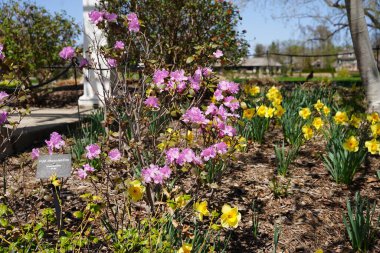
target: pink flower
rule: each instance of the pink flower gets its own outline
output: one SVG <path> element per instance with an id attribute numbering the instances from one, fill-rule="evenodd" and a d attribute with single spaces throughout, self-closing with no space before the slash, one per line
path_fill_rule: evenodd
<path id="1" fill-rule="evenodd" d="M 134 13 L 129 13 L 127 16 L 128 24 L 128 28 L 130 32 L 138 32 L 140 30 L 140 26 L 138 18 L 136 14 Z"/>
<path id="2" fill-rule="evenodd" d="M 192 107 L 191 109 L 187 110 L 185 114 L 183 116 L 183 122 L 187 123 L 206 124 L 210 121 L 209 120 L 205 118 L 205 117 L 200 109 L 196 107 Z"/>
<path id="3" fill-rule="evenodd" d="M 223 105 L 220 105 L 218 110 L 217 115 L 221 117 L 224 121 L 228 119 L 226 118 L 230 115 L 229 114 L 226 109 L 225 109 Z"/>
<path id="4" fill-rule="evenodd" d="M 100 147 L 96 144 L 91 144 L 87 146 L 86 145 L 87 154 L 86 152 L 86 157 L 91 160 L 95 158 L 99 158 L 101 152 Z"/>
<path id="5" fill-rule="evenodd" d="M 222 51 L 218 49 L 219 50 L 217 50 L 213 53 L 214 57 L 218 59 L 219 58 L 223 56 L 223 52 Z"/>
<path id="6" fill-rule="evenodd" d="M 207 161 L 210 159 L 214 158 L 216 155 L 216 153 L 213 147 L 211 147 L 204 149 L 201 153 L 201 158 L 202 156 L 204 160 Z"/>
<path id="7" fill-rule="evenodd" d="M 83 58 L 80 60 L 79 67 L 80 68 L 88 67 L 89 63 L 87 59 L 86 58 Z"/>
<path id="8" fill-rule="evenodd" d="M 156 70 L 154 73 L 153 78 L 153 82 L 157 85 L 159 85 L 165 82 L 165 80 L 163 80 L 169 76 L 169 72 L 167 70 L 163 69 L 160 70 Z"/>
<path id="9" fill-rule="evenodd" d="M 178 83 L 177 87 L 177 91 L 180 93 L 182 93 L 186 88 L 186 83 L 182 81 Z"/>
<path id="10" fill-rule="evenodd" d="M 88 176 L 86 171 L 83 169 L 78 169 L 77 172 L 78 177 L 82 180 L 86 178 Z"/>
<path id="11" fill-rule="evenodd" d="M 104 18 L 109 22 L 115 22 L 117 19 L 117 14 L 113 13 L 109 13 L 107 12 L 105 13 L 104 14 Z"/>
<path id="12" fill-rule="evenodd" d="M 224 98 L 224 102 L 223 104 L 229 108 L 232 112 L 236 110 L 240 107 L 240 103 L 239 102 L 235 97 L 231 96 Z"/>
<path id="13" fill-rule="evenodd" d="M 32 159 L 35 160 L 39 158 L 40 153 L 38 148 L 33 148 L 31 154 Z"/>
<path id="14" fill-rule="evenodd" d="M 206 113 L 205 111 L 205 115 L 209 115 L 209 114 L 213 115 L 217 115 L 216 114 L 218 111 L 218 107 L 213 103 L 211 103 L 207 108 Z"/>
<path id="15" fill-rule="evenodd" d="M 6 92 L 2 91 L 0 93 L 0 103 L 1 103 L 9 96 Z"/>
<path id="16" fill-rule="evenodd" d="M 87 163 L 88 164 L 84 164 L 83 167 L 83 168 L 86 173 L 89 172 L 91 173 L 95 171 L 95 169 Z"/>
<path id="17" fill-rule="evenodd" d="M 65 141 L 61 138 L 63 137 L 59 134 L 60 133 L 55 132 L 51 133 L 50 138 L 49 140 L 45 140 L 46 145 L 47 144 L 49 152 L 49 154 L 53 154 L 51 153 L 55 150 L 53 149 L 60 149 L 65 145 Z"/>
<path id="18" fill-rule="evenodd" d="M 215 99 L 218 101 L 222 100 L 224 97 L 221 90 L 220 89 L 216 89 L 218 90 L 215 90 L 214 95 Z"/>
<path id="19" fill-rule="evenodd" d="M 176 163 L 182 166 L 185 162 L 190 163 L 194 160 L 195 156 L 195 154 L 193 150 L 188 148 L 186 149 L 184 149 L 180 154 L 176 162 L 178 162 Z"/>
<path id="20" fill-rule="evenodd" d="M 144 168 L 141 173 L 143 178 L 143 180 L 145 183 L 149 183 L 153 182 L 156 184 L 162 184 L 164 181 L 164 179 L 168 179 L 170 177 L 171 173 L 171 171 L 169 167 L 167 166 L 165 166 L 161 168 L 157 165 L 151 164 L 148 168 Z"/>
<path id="21" fill-rule="evenodd" d="M 66 47 L 65 47 L 60 51 L 59 55 L 62 59 L 67 60 L 73 58 L 75 54 L 75 50 L 70 46 Z"/>
<path id="22" fill-rule="evenodd" d="M 159 107 L 159 101 L 157 97 L 153 96 L 149 96 L 144 102 L 144 103 L 147 107 L 154 108 L 158 109 Z"/>
<path id="23" fill-rule="evenodd" d="M 206 77 L 210 76 L 212 72 L 213 72 L 211 68 L 206 67 L 202 69 L 202 72 L 205 77 Z"/>
<path id="24" fill-rule="evenodd" d="M 114 161 L 118 161 L 121 157 L 121 154 L 119 150 L 117 149 L 113 149 L 109 151 L 108 156 L 110 159 L 110 160 Z"/>
<path id="25" fill-rule="evenodd" d="M 98 23 L 103 21 L 103 17 L 104 13 L 99 11 L 94 10 L 89 13 L 89 16 L 91 23 L 96 24 L 94 25 L 98 24 Z"/>
<path id="26" fill-rule="evenodd" d="M 113 68 L 117 66 L 117 62 L 116 59 L 110 58 L 108 58 L 107 61 L 108 65 L 112 68 Z"/>
<path id="27" fill-rule="evenodd" d="M 166 160 L 168 163 L 172 163 L 178 159 L 180 154 L 180 152 L 178 148 L 170 148 L 170 149 L 166 151 Z"/>
<path id="28" fill-rule="evenodd" d="M 170 73 L 171 80 L 176 81 L 174 82 L 179 82 L 188 80 L 188 77 L 185 76 L 185 74 L 184 70 L 177 70 Z"/>
<path id="29" fill-rule="evenodd" d="M 171 173 L 172 173 L 171 169 L 167 166 L 165 164 L 165 166 L 160 168 L 160 172 L 163 176 L 164 179 L 166 179 L 170 178 Z"/>
<path id="30" fill-rule="evenodd" d="M 147 168 L 142 169 L 141 174 L 145 183 L 150 183 L 154 177 L 155 176 L 155 172 L 158 170 L 158 166 L 152 164 Z"/>
<path id="31" fill-rule="evenodd" d="M 231 126 L 227 125 L 226 124 L 222 130 L 221 128 L 221 132 L 222 136 L 226 136 L 225 135 L 232 137 L 236 135 L 236 129 Z"/>
<path id="32" fill-rule="evenodd" d="M 226 143 L 224 142 L 219 142 L 221 143 L 217 143 L 212 146 L 215 148 L 216 152 L 220 154 L 224 154 L 228 151 L 228 147 Z"/>
<path id="33" fill-rule="evenodd" d="M 239 85 L 233 82 L 221 81 L 218 84 L 217 88 L 221 90 L 221 91 L 225 91 L 230 93 L 232 94 L 236 94 L 239 90 Z"/>
<path id="34" fill-rule="evenodd" d="M 124 42 L 120 41 L 116 41 L 114 47 L 114 49 L 121 50 L 123 50 L 125 46 Z"/>
<path id="35" fill-rule="evenodd" d="M 3 44 L 0 44 L 0 60 L 2 60 L 6 57 L 5 56 L 3 52 L 3 48 L 4 48 Z"/>

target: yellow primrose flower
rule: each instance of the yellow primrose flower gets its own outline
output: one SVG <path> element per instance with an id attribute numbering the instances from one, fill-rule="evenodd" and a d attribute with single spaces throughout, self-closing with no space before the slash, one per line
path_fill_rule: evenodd
<path id="1" fill-rule="evenodd" d="M 370 126 L 372 134 L 373 137 L 375 138 L 380 135 L 380 123 L 375 123 L 377 124 L 374 124 Z"/>
<path id="2" fill-rule="evenodd" d="M 323 112 L 325 116 L 329 115 L 330 114 L 330 110 L 327 106 L 323 106 Z"/>
<path id="3" fill-rule="evenodd" d="M 322 126 L 323 128 L 324 123 L 321 117 L 316 117 L 315 119 L 314 117 L 312 124 L 315 128 L 317 130 L 319 130 Z"/>
<path id="4" fill-rule="evenodd" d="M 192 244 L 186 243 L 184 243 L 181 248 L 176 252 L 179 253 L 191 253 L 192 249 Z"/>
<path id="5" fill-rule="evenodd" d="M 367 115 L 367 120 L 372 124 L 374 124 L 380 121 L 380 118 L 378 113 L 377 112 L 373 112 L 373 113 Z"/>
<path id="6" fill-rule="evenodd" d="M 343 112 L 339 111 L 335 114 L 334 119 L 335 123 L 339 125 L 344 124 L 348 122 L 348 117 L 346 113 L 347 112 Z"/>
<path id="7" fill-rule="evenodd" d="M 255 96 L 255 95 L 260 93 L 260 87 L 255 85 L 249 88 L 249 95 L 251 96 Z"/>
<path id="8" fill-rule="evenodd" d="M 176 208 L 181 208 L 183 207 L 187 205 L 185 204 L 187 204 L 189 200 L 187 196 L 185 195 L 179 195 L 181 196 L 177 196 L 175 199 L 175 202 Z"/>
<path id="9" fill-rule="evenodd" d="M 275 115 L 276 117 L 281 118 L 284 113 L 285 113 L 285 109 L 280 105 L 278 105 L 277 107 L 276 105 Z"/>
<path id="10" fill-rule="evenodd" d="M 308 119 L 310 117 L 311 113 L 310 109 L 306 107 L 307 108 L 303 108 L 299 111 L 299 115 L 304 119 Z"/>
<path id="11" fill-rule="evenodd" d="M 311 139 L 313 136 L 313 131 L 311 127 L 307 125 L 305 125 L 302 127 L 302 131 L 304 135 L 304 138 L 307 140 Z"/>
<path id="12" fill-rule="evenodd" d="M 350 122 L 350 124 L 356 128 L 359 128 L 361 123 L 361 118 L 356 116 L 356 115 L 353 114 L 351 117 Z"/>
<path id="13" fill-rule="evenodd" d="M 320 100 L 319 98 L 318 101 L 314 104 L 314 108 L 319 112 L 320 112 L 320 110 L 324 108 L 325 105 L 320 101 Z"/>
<path id="14" fill-rule="evenodd" d="M 260 106 L 256 108 L 256 114 L 260 117 L 265 117 L 265 116 L 267 113 L 268 108 L 264 105 L 260 105 Z"/>
<path id="15" fill-rule="evenodd" d="M 208 209 L 207 208 L 207 201 L 202 201 L 204 202 L 196 202 L 194 206 L 195 210 L 198 212 L 198 216 L 200 221 L 203 221 L 203 216 L 209 216 L 210 214 Z"/>
<path id="16" fill-rule="evenodd" d="M 343 148 L 348 151 L 351 152 L 357 152 L 359 148 L 359 142 L 355 136 L 350 136 L 343 144 Z"/>
<path id="17" fill-rule="evenodd" d="M 254 117 L 255 110 L 254 108 L 251 108 L 243 110 L 243 115 L 242 117 L 249 120 L 252 119 L 253 115 Z"/>
<path id="18" fill-rule="evenodd" d="M 128 193 L 128 195 L 131 197 L 132 201 L 136 202 L 142 199 L 145 191 L 145 186 L 142 185 L 140 181 L 136 180 L 129 182 Z"/>
<path id="19" fill-rule="evenodd" d="M 236 207 L 232 208 L 230 205 L 226 204 L 224 204 L 222 208 L 221 223 L 222 227 L 226 228 L 233 227 L 231 228 L 236 228 L 241 219 L 241 215 L 238 211 L 238 208 Z"/>
<path id="20" fill-rule="evenodd" d="M 371 154 L 375 154 L 380 152 L 380 142 L 379 142 L 375 139 L 370 140 L 372 141 L 366 141 L 365 143 L 365 147 L 367 147 L 369 153 L 370 152 Z"/>
<path id="21" fill-rule="evenodd" d="M 275 110 L 275 108 L 269 107 L 268 107 L 266 111 L 265 117 L 268 118 L 272 118 L 274 114 Z"/>

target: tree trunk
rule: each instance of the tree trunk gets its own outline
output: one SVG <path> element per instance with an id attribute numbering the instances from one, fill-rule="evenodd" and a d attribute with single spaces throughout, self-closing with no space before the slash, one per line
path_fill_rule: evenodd
<path id="1" fill-rule="evenodd" d="M 345 2 L 348 18 L 350 31 L 360 74 L 364 87 L 365 87 L 368 101 L 369 111 L 376 111 L 380 113 L 380 77 L 375 60 L 369 38 L 369 34 L 365 18 L 362 0 L 345 0 Z"/>

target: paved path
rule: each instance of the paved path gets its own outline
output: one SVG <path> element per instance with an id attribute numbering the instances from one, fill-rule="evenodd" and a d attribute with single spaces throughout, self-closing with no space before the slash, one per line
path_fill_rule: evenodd
<path id="1" fill-rule="evenodd" d="M 12 143 L 8 143 L 5 153 L 7 155 L 24 151 L 24 150 L 29 149 L 49 138 L 50 132 L 56 131 L 63 133 L 67 132 L 70 127 L 72 127 L 79 122 L 79 118 L 91 113 L 93 109 L 85 108 L 80 108 L 80 115 L 78 115 L 78 107 L 70 107 L 68 108 L 31 108 L 31 114 L 23 118 L 17 129 L 14 133 Z"/>

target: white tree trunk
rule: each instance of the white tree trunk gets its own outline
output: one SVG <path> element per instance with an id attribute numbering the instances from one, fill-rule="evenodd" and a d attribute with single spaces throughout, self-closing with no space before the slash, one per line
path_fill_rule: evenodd
<path id="1" fill-rule="evenodd" d="M 365 86 L 369 105 L 369 111 L 376 111 L 380 113 L 380 77 L 370 42 L 369 35 L 364 12 L 362 0 L 345 0 L 345 2 L 348 18 L 350 31 L 358 66 L 363 84 Z"/>

